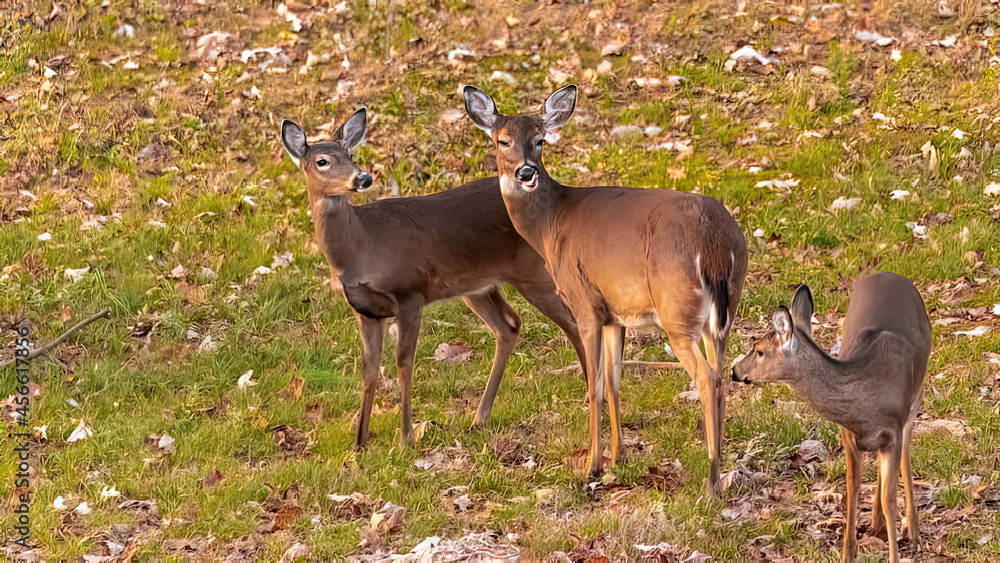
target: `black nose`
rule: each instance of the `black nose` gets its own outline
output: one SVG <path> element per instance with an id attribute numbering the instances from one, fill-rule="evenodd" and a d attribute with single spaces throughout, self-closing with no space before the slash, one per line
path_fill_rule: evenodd
<path id="1" fill-rule="evenodd" d="M 357 187 L 366 188 L 370 187 L 372 184 L 372 177 L 367 172 L 362 172 L 355 178 L 354 182 Z"/>
<path id="2" fill-rule="evenodd" d="M 736 373 L 735 369 L 734 367 L 731 371 L 731 377 L 734 382 L 739 382 L 741 381 L 738 377 Z"/>
<path id="3" fill-rule="evenodd" d="M 516 172 L 516 176 L 518 180 L 523 181 L 527 181 L 531 180 L 537 172 L 535 168 L 531 166 L 525 165 Z"/>

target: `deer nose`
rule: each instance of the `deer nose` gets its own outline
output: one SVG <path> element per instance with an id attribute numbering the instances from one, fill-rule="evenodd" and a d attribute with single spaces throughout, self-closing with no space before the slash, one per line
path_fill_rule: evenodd
<path id="1" fill-rule="evenodd" d="M 536 175 L 537 171 L 533 166 L 526 165 L 517 170 L 516 175 L 517 179 L 521 181 L 528 181 Z"/>
<path id="2" fill-rule="evenodd" d="M 356 187 L 365 188 L 369 188 L 372 184 L 372 177 L 367 172 L 362 172 L 355 177 L 354 183 Z"/>

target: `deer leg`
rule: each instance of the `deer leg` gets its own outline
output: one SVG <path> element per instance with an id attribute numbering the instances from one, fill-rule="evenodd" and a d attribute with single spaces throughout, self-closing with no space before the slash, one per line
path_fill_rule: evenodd
<path id="1" fill-rule="evenodd" d="M 862 457 L 856 443 L 856 437 L 852 432 L 841 426 L 840 428 L 846 456 L 847 478 L 847 493 L 845 497 L 845 522 L 843 551 L 841 560 L 845 562 L 854 562 L 857 554 L 857 520 L 860 492 L 862 465 Z"/>
<path id="2" fill-rule="evenodd" d="M 704 415 L 704 424 L 710 461 L 710 471 L 709 480 L 711 493 L 716 496 L 720 491 L 721 440 L 719 416 L 719 402 L 717 396 L 720 389 L 719 382 L 719 374 L 713 371 L 698 346 L 698 340 L 688 335 L 680 334 L 668 334 L 668 338 L 673 346 L 678 359 L 695 381 L 698 389 Z"/>
<path id="3" fill-rule="evenodd" d="M 608 404 L 611 432 L 611 444 L 610 463 L 612 467 L 617 463 L 619 457 L 622 438 L 620 402 L 620 382 L 622 371 L 622 364 L 625 330 L 624 326 L 607 325 L 602 328 L 602 351 L 603 377 Z"/>
<path id="4" fill-rule="evenodd" d="M 401 410 L 402 414 L 401 431 L 401 444 L 406 445 L 413 445 L 412 426 L 411 388 L 412 376 L 417 339 L 420 327 L 423 304 L 422 299 L 412 297 L 399 304 L 399 313 L 397 319 L 398 336 L 397 343 L 397 356 L 396 360 L 401 392 Z"/>
<path id="5" fill-rule="evenodd" d="M 359 330 L 362 339 L 363 347 L 362 367 L 363 379 L 361 413 L 355 440 L 355 449 L 361 449 L 365 447 L 369 438 L 369 428 L 372 408 L 380 370 L 380 366 L 384 335 L 384 320 L 371 318 L 358 314 Z"/>
<path id="6" fill-rule="evenodd" d="M 883 477 L 881 471 L 877 471 L 877 477 L 876 486 L 872 509 L 871 520 L 871 524 L 869 532 L 872 536 L 880 536 L 885 530 L 885 523 L 883 513 L 883 508 L 881 496 L 881 491 L 883 487 Z"/>
<path id="7" fill-rule="evenodd" d="M 728 337 L 728 333 L 719 336 L 718 339 L 712 337 L 708 331 L 703 332 L 703 341 L 705 344 L 706 355 L 709 362 L 714 362 L 714 368 L 718 377 L 717 378 L 716 400 L 718 416 L 717 417 L 717 431 L 720 441 L 724 438 L 724 428 L 726 401 L 725 384 L 725 378 L 721 376 L 724 372 L 726 341 Z"/>
<path id="8" fill-rule="evenodd" d="M 901 444 L 896 442 L 891 445 L 878 451 L 879 472 L 882 476 L 882 488 L 880 492 L 884 514 L 884 518 L 888 537 L 889 555 L 889 563 L 899 563 L 896 523 L 897 507 L 897 494 L 898 476 L 900 472 Z"/>
<path id="9" fill-rule="evenodd" d="M 489 419 L 493 404 L 511 353 L 515 345 L 521 324 L 519 317 L 501 295 L 499 287 L 493 287 L 485 292 L 463 296 L 464 301 L 487 325 L 496 339 L 496 348 L 490 375 L 473 423 L 473 427 L 484 427 Z"/>
<path id="10" fill-rule="evenodd" d="M 586 366 L 585 372 L 587 376 L 589 407 L 589 451 L 586 472 L 590 475 L 598 475 L 601 470 L 603 454 L 600 437 L 601 430 L 602 396 L 599 392 L 598 376 L 599 372 L 598 365 L 602 338 L 600 326 L 580 326 L 580 333 L 585 350 Z"/>
<path id="11" fill-rule="evenodd" d="M 913 486 L 913 478 L 910 454 L 911 439 L 913 427 L 913 417 L 904 425 L 901 452 L 901 471 L 904 487 L 906 519 L 905 535 L 914 546 L 919 550 L 919 536 L 918 513 Z"/>
<path id="12" fill-rule="evenodd" d="M 585 357 L 585 351 L 579 329 L 571 312 L 556 292 L 551 282 L 531 283 L 514 284 L 515 288 L 523 295 L 528 302 L 563 330 L 576 352 L 581 365 L 585 382 L 587 377 L 587 363 Z"/>

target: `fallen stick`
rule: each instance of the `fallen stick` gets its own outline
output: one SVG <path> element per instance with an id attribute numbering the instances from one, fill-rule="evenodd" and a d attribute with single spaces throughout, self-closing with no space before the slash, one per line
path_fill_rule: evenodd
<path id="1" fill-rule="evenodd" d="M 624 360 L 622 365 L 633 365 L 652 368 L 677 369 L 683 369 L 683 365 L 679 362 L 657 361 Z M 555 372 L 559 373 L 571 371 L 582 371 L 579 361 L 574 361 L 566 367 L 555 370 Z"/>
<path id="2" fill-rule="evenodd" d="M 68 338 L 69 335 L 85 327 L 100 318 L 110 318 L 110 312 L 108 308 L 103 310 L 81 321 L 44 346 L 34 349 L 25 357 L 20 359 L 28 361 L 45 354 Z M 0 363 L 0 370 L 16 362 L 18 358 L 16 358 Z"/>
<path id="3" fill-rule="evenodd" d="M 627 360 L 622 363 L 625 365 L 635 365 L 654 368 L 677 369 L 683 369 L 683 365 L 679 362 L 659 361 L 649 361 Z"/>

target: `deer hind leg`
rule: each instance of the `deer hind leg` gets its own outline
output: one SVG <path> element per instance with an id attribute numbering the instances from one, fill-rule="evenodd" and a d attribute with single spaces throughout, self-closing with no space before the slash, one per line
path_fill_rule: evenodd
<path id="1" fill-rule="evenodd" d="M 713 337 L 708 330 L 703 333 L 703 340 L 707 358 L 710 363 L 714 362 L 714 368 L 718 376 L 717 381 L 716 397 L 718 417 L 717 418 L 717 431 L 720 441 L 725 438 L 724 427 L 726 403 L 725 383 L 725 379 L 722 375 L 724 371 L 726 344 L 728 337 L 728 330 L 725 334 L 721 334 L 717 337 Z"/>
<path id="2" fill-rule="evenodd" d="M 420 327 L 423 305 L 422 298 L 413 297 L 399 304 L 399 313 L 397 319 L 398 334 L 397 345 L 397 369 L 401 392 L 401 410 L 402 414 L 401 429 L 401 444 L 406 445 L 413 445 L 412 422 L 411 391 L 412 375 L 416 345 Z"/>
<path id="3" fill-rule="evenodd" d="M 885 530 L 885 525 L 884 514 L 881 496 L 881 491 L 883 487 L 883 477 L 880 470 L 877 474 L 877 479 L 871 517 L 871 525 L 869 531 L 870 535 L 881 537 Z"/>
<path id="4" fill-rule="evenodd" d="M 896 526 L 898 476 L 900 472 L 901 445 L 897 440 L 891 445 L 879 450 L 878 455 L 879 472 L 882 478 L 882 486 L 880 492 L 886 528 L 888 537 L 889 555 L 889 563 L 898 563 L 899 559 Z"/>
<path id="5" fill-rule="evenodd" d="M 712 369 L 698 346 L 698 339 L 681 333 L 667 333 L 678 359 L 694 380 L 697 386 L 703 409 L 706 438 L 710 460 L 710 471 L 709 480 L 711 493 L 716 496 L 720 490 L 721 442 L 721 427 L 718 394 L 720 389 L 719 374 Z"/>
<path id="6" fill-rule="evenodd" d="M 847 493 L 845 497 L 845 523 L 842 561 L 847 562 L 855 561 L 858 547 L 857 542 L 857 519 L 861 480 L 862 462 L 861 453 L 857 447 L 855 435 L 844 427 L 840 427 L 842 439 L 846 456 L 847 478 Z"/>
<path id="7" fill-rule="evenodd" d="M 609 413 L 611 432 L 610 438 L 611 444 L 610 463 L 613 467 L 618 462 L 622 438 L 620 400 L 620 382 L 622 371 L 622 364 L 625 330 L 623 326 L 607 325 L 602 328 L 602 368 Z"/>
<path id="8" fill-rule="evenodd" d="M 904 535 L 919 551 L 919 537 L 918 514 L 913 485 L 913 476 L 910 455 L 910 450 L 913 425 L 913 416 L 903 428 L 903 435 L 901 457 L 901 470 L 904 488 L 906 519 L 906 524 Z M 916 408 L 912 413 L 915 417 Z"/>
<path id="9" fill-rule="evenodd" d="M 490 375 L 473 423 L 473 427 L 484 427 L 488 422 L 492 408 L 511 353 L 515 345 L 521 325 L 518 315 L 503 298 L 498 287 L 494 286 L 485 292 L 463 296 L 463 300 L 487 325 L 496 339 L 496 347 Z"/>
<path id="10" fill-rule="evenodd" d="M 359 329 L 363 345 L 362 369 L 363 375 L 362 397 L 360 418 L 355 439 L 355 449 L 361 449 L 366 446 L 369 438 L 369 429 L 372 407 L 379 376 L 384 337 L 384 319 L 374 319 L 357 314 Z"/>

